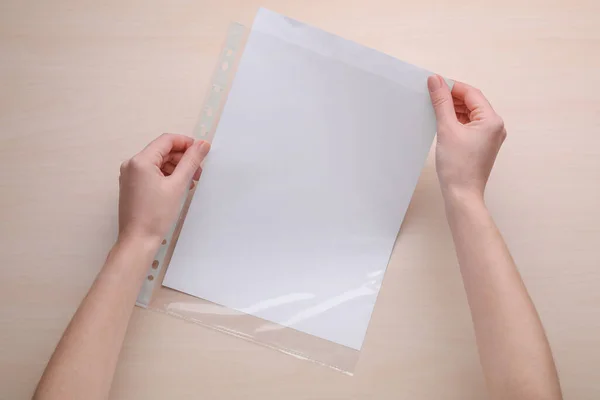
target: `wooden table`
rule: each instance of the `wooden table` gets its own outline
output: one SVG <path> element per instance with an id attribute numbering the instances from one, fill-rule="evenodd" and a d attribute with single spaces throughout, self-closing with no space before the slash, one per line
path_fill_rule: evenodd
<path id="1" fill-rule="evenodd" d="M 250 26 L 258 6 L 262 5 L 434 71 L 481 87 L 505 120 L 509 133 L 487 191 L 487 202 L 510 247 L 543 320 L 553 349 L 566 398 L 587 400 L 600 399 L 600 4 L 597 0 L 505 1 L 487 5 L 479 1 L 280 1 L 204 0 L 86 2 L 61 0 L 46 2 L 7 0 L 0 5 L 0 208 L 1 212 L 0 395 L 2 399 L 28 399 L 60 335 L 98 271 L 116 235 L 119 163 L 162 132 L 192 133 L 229 22 L 238 21 Z M 431 157 L 424 170 L 398 239 L 354 377 L 350 377 L 229 336 L 139 308 L 134 312 L 111 394 L 114 399 L 208 398 L 213 399 L 481 399 L 486 397 L 468 310 Z"/>

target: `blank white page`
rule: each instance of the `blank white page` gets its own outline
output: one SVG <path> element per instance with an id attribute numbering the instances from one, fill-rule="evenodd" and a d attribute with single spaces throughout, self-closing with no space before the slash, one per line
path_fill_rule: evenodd
<path id="1" fill-rule="evenodd" d="M 217 129 L 216 135 L 164 281 L 162 285 L 355 349 L 361 348 L 394 242 L 435 134 L 435 120 L 425 82 L 431 73 L 388 56 L 261 8 L 256 18 Z"/>

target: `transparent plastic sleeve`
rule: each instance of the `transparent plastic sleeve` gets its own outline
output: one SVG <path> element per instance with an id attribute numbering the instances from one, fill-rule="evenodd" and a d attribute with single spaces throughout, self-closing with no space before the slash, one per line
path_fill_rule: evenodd
<path id="1" fill-rule="evenodd" d="M 235 310 L 162 286 L 163 281 L 189 207 L 195 192 L 194 186 L 182 205 L 180 216 L 165 239 L 152 264 L 136 304 L 141 307 L 175 317 L 249 341 L 295 357 L 299 359 L 320 364 L 352 376 L 359 354 L 358 350 L 259 318 L 250 314 Z M 194 134 L 196 138 L 211 141 L 213 137 L 250 30 L 242 25 L 233 23 L 229 28 L 224 46 L 217 61 L 215 71 Z M 266 299 L 262 303 L 255 306 L 264 308 L 281 306 L 276 301 Z"/>

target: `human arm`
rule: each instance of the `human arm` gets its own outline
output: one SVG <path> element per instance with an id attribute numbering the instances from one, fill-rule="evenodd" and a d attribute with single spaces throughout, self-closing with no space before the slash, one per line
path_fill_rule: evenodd
<path id="1" fill-rule="evenodd" d="M 138 154 L 121 165 L 119 209 L 119 235 L 95 281 L 72 319 L 48 364 L 35 392 L 34 399 L 41 400 L 68 399 L 107 399 L 119 354 L 136 298 L 155 254 L 170 226 L 177 217 L 181 203 L 192 179 L 198 179 L 201 163 L 211 147 L 205 142 L 194 142 L 192 138 L 180 135 L 165 134 L 154 141 Z"/>
<path id="2" fill-rule="evenodd" d="M 457 81 L 451 91 L 440 76 L 429 77 L 428 85 L 437 120 L 436 166 L 445 203 L 447 217 L 453 238 L 473 321 L 481 363 L 491 399 L 532 400 L 553 400 L 562 398 L 559 382 L 549 344 L 539 317 L 508 249 L 485 205 L 484 190 L 498 152 L 506 136 L 503 122 L 480 91 Z"/>

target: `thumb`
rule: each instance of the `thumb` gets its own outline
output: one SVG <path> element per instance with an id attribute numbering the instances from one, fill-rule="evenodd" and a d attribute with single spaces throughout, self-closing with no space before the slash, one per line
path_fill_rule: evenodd
<path id="1" fill-rule="evenodd" d="M 210 143 L 203 141 L 197 141 L 184 152 L 172 175 L 176 179 L 181 181 L 187 185 L 194 177 L 194 176 L 199 169 L 203 160 L 204 160 L 210 149 Z"/>
<path id="2" fill-rule="evenodd" d="M 434 75 L 429 77 L 427 82 L 432 105 L 434 109 L 438 124 L 444 122 L 457 121 L 452 96 L 449 88 L 443 78 L 438 75 Z"/>

